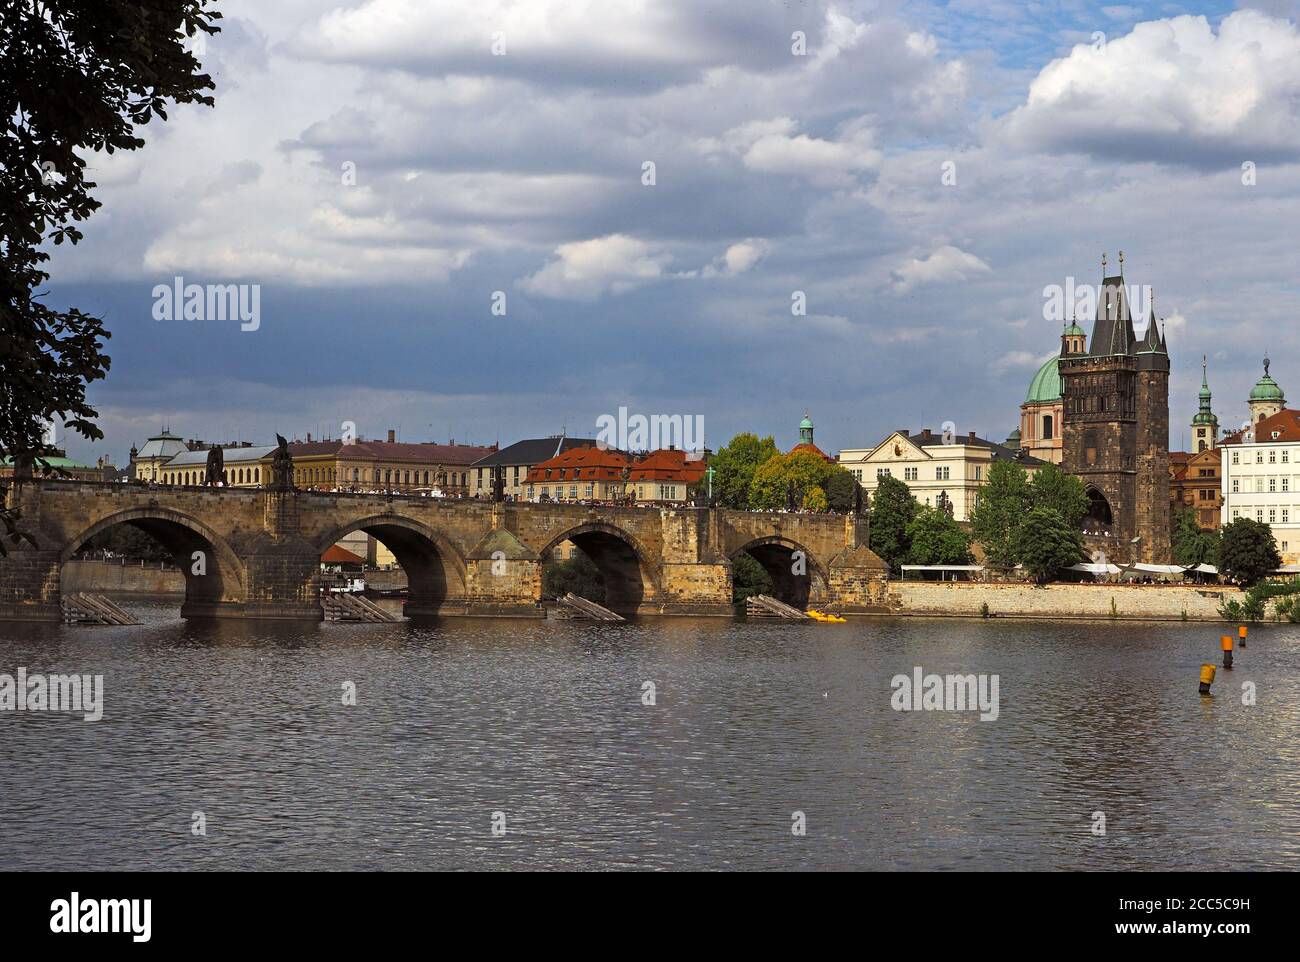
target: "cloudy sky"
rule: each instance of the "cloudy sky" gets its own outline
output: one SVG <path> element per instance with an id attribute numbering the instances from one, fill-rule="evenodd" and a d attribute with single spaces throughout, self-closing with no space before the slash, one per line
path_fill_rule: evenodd
<path id="1" fill-rule="evenodd" d="M 711 448 L 747 429 L 793 444 L 803 411 L 811 410 L 823 449 L 870 445 L 891 429 L 954 424 L 1000 441 L 1014 427 L 1031 373 L 1059 344 L 1059 323 L 1044 319 L 1044 287 L 1098 281 L 1101 251 L 1125 251 L 1128 282 L 1152 285 L 1171 351 L 1171 444 L 1184 445 L 1205 352 L 1221 423 L 1238 424 L 1266 349 L 1280 383 L 1299 397 L 1300 41 L 1298 2 L 1096 5 L 1071 2 L 832 2 L 817 0 L 223 0 L 224 26 L 201 58 L 217 83 L 215 108 L 180 109 L 145 130 L 145 150 L 90 160 L 104 205 L 75 249 L 56 248 L 50 299 L 103 314 L 112 333 L 110 378 L 93 388 L 106 441 L 68 441 L 74 456 L 112 455 L 119 462 L 163 422 L 188 438 L 273 440 L 273 435 L 338 434 L 345 420 L 369 437 L 397 427 L 403 439 L 493 442 L 560 432 L 592 436 L 602 413 L 702 414 Z M 190 284 L 260 284 L 260 328 L 242 332 L 237 321 L 155 321 L 152 289 L 180 275 Z"/>

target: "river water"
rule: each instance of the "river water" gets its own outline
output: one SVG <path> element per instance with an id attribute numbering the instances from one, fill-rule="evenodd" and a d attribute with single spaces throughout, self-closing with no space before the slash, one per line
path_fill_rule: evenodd
<path id="1" fill-rule="evenodd" d="M 659 619 L 619 625 L 457 619 L 424 625 L 185 623 L 172 606 L 127 605 L 146 623 L 131 627 L 0 626 L 0 672 L 103 674 L 105 713 L 98 723 L 63 713 L 0 711 L 0 869 L 1094 869 L 1294 869 L 1300 867 L 1300 632 L 1293 626 L 1257 626 L 1231 672 L 1220 672 L 1209 699 L 1197 694 L 1198 666 L 1218 657 L 1218 625 L 861 619 L 845 625 L 744 623 L 710 619 Z M 926 672 L 998 675 L 999 717 L 983 722 L 976 711 L 893 711 L 891 677 Z M 1243 705 L 1242 683 L 1254 682 L 1257 704 Z M 346 682 L 356 684 L 356 705 L 342 704 Z M 1105 813 L 1105 835 L 1094 834 L 1094 812 Z M 654 683 L 654 705 L 644 704 L 645 682 Z M 193 833 L 201 811 L 206 835 Z M 793 834 L 801 812 L 807 833 Z"/>

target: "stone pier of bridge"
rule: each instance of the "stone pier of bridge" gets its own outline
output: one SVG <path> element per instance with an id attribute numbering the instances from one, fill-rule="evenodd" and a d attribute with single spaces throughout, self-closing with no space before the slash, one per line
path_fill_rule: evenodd
<path id="1" fill-rule="evenodd" d="M 559 545 L 570 541 L 591 558 L 604 576 L 607 606 L 628 615 L 733 615 L 732 559 L 745 552 L 766 568 L 781 599 L 802 607 L 827 606 L 849 613 L 886 610 L 886 566 L 869 548 L 865 520 L 845 515 L 754 512 L 688 507 L 620 507 L 251 489 L 141 486 L 38 479 L 10 483 L 5 499 L 24 538 L 0 558 L 0 620 L 59 621 L 62 567 L 93 537 L 122 523 L 142 530 L 166 547 L 186 579 L 182 616 L 320 620 L 320 553 L 353 531 L 366 531 L 391 550 L 408 578 L 407 616 L 542 617 L 542 568 Z"/>

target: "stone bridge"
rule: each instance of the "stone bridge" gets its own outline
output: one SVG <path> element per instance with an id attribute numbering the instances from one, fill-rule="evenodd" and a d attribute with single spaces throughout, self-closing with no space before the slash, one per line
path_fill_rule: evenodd
<path id="1" fill-rule="evenodd" d="M 361 529 L 391 549 L 408 577 L 407 615 L 542 616 L 542 565 L 559 543 L 570 540 L 589 555 L 604 575 L 608 606 L 625 614 L 732 614 L 732 558 L 747 552 L 771 574 L 777 595 L 795 605 L 832 605 L 843 611 L 883 611 L 886 567 L 866 546 L 866 521 L 842 515 L 760 513 L 689 507 L 615 507 L 434 499 L 396 495 L 278 492 L 262 489 L 159 487 L 49 480 L 12 482 L 5 499 L 34 544 L 10 545 L 0 564 L 0 620 L 59 621 L 61 567 L 92 537 L 122 523 L 141 529 L 168 548 L 187 580 L 182 616 L 321 619 L 318 591 L 320 553 L 346 535 Z"/>

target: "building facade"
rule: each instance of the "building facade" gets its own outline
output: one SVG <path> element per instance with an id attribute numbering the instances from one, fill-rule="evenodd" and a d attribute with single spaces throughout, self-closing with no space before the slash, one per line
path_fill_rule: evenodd
<path id="1" fill-rule="evenodd" d="M 1083 479 L 1091 506 L 1084 523 L 1085 540 L 1090 548 L 1103 551 L 1111 560 L 1168 563 L 1171 553 L 1168 429 L 1168 351 L 1152 310 L 1142 339 L 1136 336 L 1125 287 L 1120 256 L 1121 274 L 1103 277 L 1091 341 L 1087 349 L 1061 356 L 1059 364 L 1063 397 L 1062 468 Z"/>
<path id="2" fill-rule="evenodd" d="M 847 449 L 840 452 L 838 464 L 853 474 L 869 496 L 873 496 L 882 478 L 889 476 L 905 482 L 920 503 L 937 507 L 951 506 L 953 519 L 967 522 L 979 498 L 979 489 L 987 482 L 989 469 L 996 461 L 1009 461 L 1019 464 L 1032 474 L 1046 462 L 1017 449 L 1012 449 L 978 437 L 972 431 L 965 435 L 945 437 L 926 428 L 916 435 L 902 429 L 891 434 L 873 448 Z"/>
<path id="3" fill-rule="evenodd" d="M 705 458 L 689 459 L 681 449 L 663 449 L 643 454 L 633 454 L 613 449 L 602 449 L 598 446 L 574 448 L 533 466 L 525 478 L 524 499 L 533 501 L 583 502 L 588 501 L 633 501 L 639 503 L 685 503 L 706 474 L 707 464 Z"/>
<path id="4" fill-rule="evenodd" d="M 524 498 L 529 472 L 535 465 L 578 447 L 595 447 L 596 439 L 555 436 L 546 438 L 521 440 L 479 459 L 471 465 L 470 480 L 470 494 L 475 497 L 492 497 L 492 472 L 495 467 L 505 468 L 504 496 L 514 499 Z"/>
<path id="5" fill-rule="evenodd" d="M 1254 424 L 1254 432 L 1242 432 L 1224 439 L 1218 449 L 1222 487 L 1221 521 L 1224 525 L 1240 518 L 1248 518 L 1270 525 L 1284 564 L 1300 563 L 1300 411 L 1284 408 Z"/>

